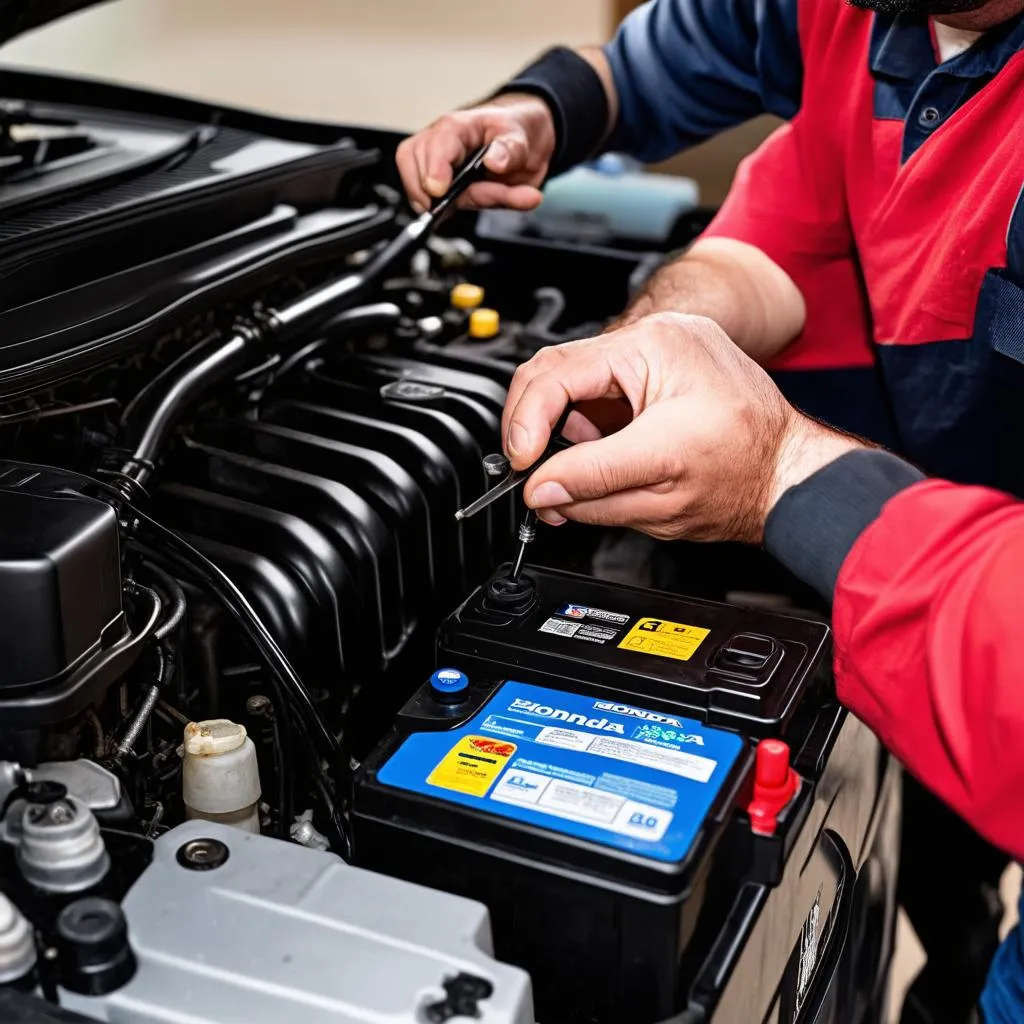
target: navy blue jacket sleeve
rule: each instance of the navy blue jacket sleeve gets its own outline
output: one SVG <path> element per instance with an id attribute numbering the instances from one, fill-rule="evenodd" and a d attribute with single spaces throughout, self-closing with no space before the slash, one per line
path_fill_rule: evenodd
<path id="1" fill-rule="evenodd" d="M 651 0 L 626 18 L 604 51 L 611 64 L 620 104 L 619 121 L 605 148 L 628 153 L 647 162 L 655 162 L 765 112 L 789 119 L 798 109 L 802 84 L 802 66 L 797 25 L 797 0 Z"/>

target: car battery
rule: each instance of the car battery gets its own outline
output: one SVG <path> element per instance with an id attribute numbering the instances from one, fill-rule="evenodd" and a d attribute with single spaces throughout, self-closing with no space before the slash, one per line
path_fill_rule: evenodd
<path id="1" fill-rule="evenodd" d="M 441 668 L 406 705 L 390 732 L 358 772 L 352 819 L 357 864 L 479 900 L 490 907 L 498 956 L 527 969 L 534 979 L 538 1018 L 548 1024 L 654 1024 L 686 1007 L 687 956 L 704 959 L 715 939 L 706 919 L 727 914 L 724 889 L 737 889 L 751 851 L 732 842 L 732 830 L 751 797 L 758 738 L 781 735 L 801 695 L 825 675 L 830 632 L 824 623 L 637 590 L 560 572 L 530 568 L 512 597 L 502 573 L 480 589 L 443 625 L 438 643 Z"/>
<path id="2" fill-rule="evenodd" d="M 510 586 L 503 570 L 481 587 L 441 626 L 438 659 L 473 673 L 494 671 L 497 666 L 561 687 L 567 681 L 579 682 L 611 701 L 634 700 L 690 714 L 709 725 L 720 725 L 758 737 L 778 734 L 817 671 L 829 672 L 830 630 L 822 623 L 762 610 L 708 602 L 619 585 L 555 570 L 530 568 L 518 586 Z"/>

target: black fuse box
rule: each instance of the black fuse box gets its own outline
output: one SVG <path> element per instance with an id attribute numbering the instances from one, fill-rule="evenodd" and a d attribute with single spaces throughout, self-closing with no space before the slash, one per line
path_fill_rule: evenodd
<path id="1" fill-rule="evenodd" d="M 738 843 L 732 833 L 749 796 L 756 738 L 781 734 L 798 698 L 826 672 L 830 630 L 822 623 L 642 591 L 554 571 L 530 568 L 524 592 L 509 594 L 501 573 L 479 590 L 444 624 L 439 637 L 441 670 L 407 703 L 390 733 L 365 762 L 357 778 L 352 827 L 357 864 L 483 901 L 491 911 L 497 955 L 532 972 L 539 1018 L 557 1024 L 654 1024 L 683 1009 L 694 969 L 709 954 L 707 922 L 726 910 L 752 861 L 748 826 Z"/>

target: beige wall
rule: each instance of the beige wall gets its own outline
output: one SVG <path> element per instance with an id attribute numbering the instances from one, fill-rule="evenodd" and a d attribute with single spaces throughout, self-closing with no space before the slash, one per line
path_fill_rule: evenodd
<path id="1" fill-rule="evenodd" d="M 10 44 L 4 51 L 5 62 L 56 68 L 134 82 L 277 112 L 410 129 L 488 89 L 548 44 L 559 41 L 576 42 L 600 40 L 607 35 L 611 14 L 606 0 L 210 0 L 123 0 L 90 10 Z"/>

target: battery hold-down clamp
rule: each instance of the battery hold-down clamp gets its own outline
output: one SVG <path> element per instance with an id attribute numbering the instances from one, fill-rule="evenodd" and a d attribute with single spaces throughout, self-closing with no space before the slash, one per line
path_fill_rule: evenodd
<path id="1" fill-rule="evenodd" d="M 753 797 L 747 808 L 752 832 L 757 835 L 770 836 L 775 834 L 779 816 L 800 790 L 801 778 L 792 767 L 790 761 L 790 748 L 786 743 L 775 739 L 766 739 L 759 742 L 756 752 Z"/>

